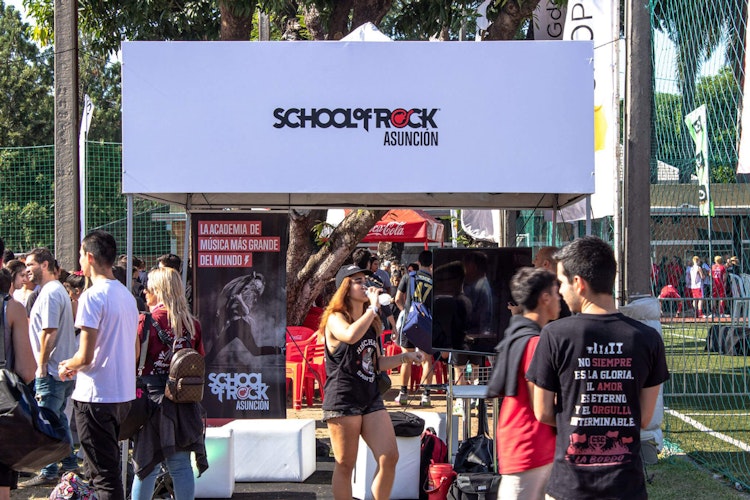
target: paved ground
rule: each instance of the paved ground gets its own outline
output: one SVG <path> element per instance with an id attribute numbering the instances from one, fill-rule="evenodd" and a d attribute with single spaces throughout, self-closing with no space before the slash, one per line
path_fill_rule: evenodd
<path id="1" fill-rule="evenodd" d="M 313 406 L 309 408 L 305 406 L 299 411 L 295 411 L 288 404 L 287 411 L 287 418 L 316 419 L 316 437 L 319 453 L 317 459 L 316 472 L 303 483 L 236 483 L 233 499 L 287 500 L 308 499 L 328 499 L 332 498 L 330 486 L 334 462 L 332 457 L 327 452 L 330 442 L 326 425 L 321 421 L 322 415 L 321 404 L 318 402 Z M 52 487 L 39 487 L 12 491 L 11 499 L 24 499 L 43 500 L 48 498 Z M 419 408 L 419 393 L 411 395 L 407 408 L 432 411 L 445 412 L 446 406 L 444 394 L 433 394 L 431 408 Z M 400 380 L 392 377 L 394 387 L 386 396 L 386 405 L 389 410 L 404 409 L 394 402 Z"/>

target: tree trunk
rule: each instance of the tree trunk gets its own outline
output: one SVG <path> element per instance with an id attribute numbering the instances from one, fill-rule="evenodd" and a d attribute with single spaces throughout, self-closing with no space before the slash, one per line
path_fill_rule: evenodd
<path id="1" fill-rule="evenodd" d="M 293 211 L 290 218 L 290 236 L 287 254 L 287 325 L 298 325 L 302 323 L 310 307 L 354 249 L 386 211 L 354 210 L 334 229 L 325 245 L 316 251 L 312 239 L 311 231 L 313 226 L 325 218 L 325 210 L 301 211 Z"/>
<path id="2" fill-rule="evenodd" d="M 326 32 L 322 24 L 319 10 L 314 4 L 303 6 L 303 13 L 305 21 L 305 24 L 311 40 L 321 41 L 326 39 Z"/>
<path id="3" fill-rule="evenodd" d="M 351 9 L 353 5 L 353 0 L 340 0 L 335 2 L 334 3 L 334 7 L 329 19 L 328 32 L 327 39 L 332 40 L 339 40 L 349 33 L 350 29 L 349 24 L 349 18 Z"/>
<path id="4" fill-rule="evenodd" d="M 508 0 L 502 8 L 496 19 L 489 26 L 484 38 L 486 40 L 513 40 L 519 28 L 522 24 L 524 20 L 531 17 L 540 0 Z"/>
<path id="5" fill-rule="evenodd" d="M 249 41 L 252 29 L 252 23 L 253 15 L 256 5 L 256 0 L 235 1 L 225 0 L 219 2 L 219 8 L 221 17 L 220 34 L 221 41 Z"/>
<path id="6" fill-rule="evenodd" d="M 391 8 L 392 4 L 392 0 L 359 0 L 354 7 L 354 9 L 351 28 L 354 29 L 369 21 L 378 26 L 382 20 Z"/>

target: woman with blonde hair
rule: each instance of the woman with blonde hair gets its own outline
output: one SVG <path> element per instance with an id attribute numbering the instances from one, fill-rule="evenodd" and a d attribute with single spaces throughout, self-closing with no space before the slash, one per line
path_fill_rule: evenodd
<path id="1" fill-rule="evenodd" d="M 340 268 L 336 276 L 336 290 L 321 318 L 320 329 L 325 335 L 326 370 L 325 395 L 323 406 L 323 418 L 329 429 L 335 461 L 332 482 L 334 499 L 352 499 L 351 479 L 356 460 L 360 435 L 374 454 L 377 467 L 372 486 L 372 493 L 375 500 L 389 499 L 394 480 L 398 451 L 393 427 L 377 387 L 377 370 L 385 371 L 407 362 L 418 363 L 422 362 L 422 352 L 406 352 L 395 356 L 381 357 L 378 338 L 381 327 L 378 311 L 378 296 L 383 290 L 367 284 L 364 271 L 354 264 Z"/>
<path id="2" fill-rule="evenodd" d="M 136 476 L 133 483 L 131 498 L 135 500 L 152 499 L 156 479 L 161 470 L 160 463 L 164 462 L 173 480 L 175 499 L 181 500 L 193 499 L 195 486 L 190 453 L 195 452 L 199 471 L 203 472 L 207 467 L 203 429 L 203 409 L 199 403 L 175 403 L 163 396 L 173 352 L 191 347 L 204 355 L 200 324 L 190 313 L 179 273 L 171 268 L 159 268 L 148 273 L 148 286 L 145 290 L 147 304 L 151 312 L 141 314 L 138 329 L 139 345 L 148 337 L 144 366 L 140 376 L 147 386 L 150 399 L 155 403 L 156 407 L 148 422 L 134 437 L 133 458 Z"/>

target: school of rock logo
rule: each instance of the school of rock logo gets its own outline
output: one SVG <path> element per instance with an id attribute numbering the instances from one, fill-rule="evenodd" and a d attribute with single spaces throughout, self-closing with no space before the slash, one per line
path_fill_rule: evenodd
<path id="1" fill-rule="evenodd" d="M 438 128 L 435 117 L 439 109 L 435 108 L 413 108 L 409 109 L 399 108 L 391 110 L 386 108 L 309 108 L 276 108 L 272 114 L 277 121 L 273 125 L 276 129 L 289 128 L 295 129 L 302 128 L 317 128 L 326 129 L 361 128 L 369 132 L 371 127 L 377 130 L 384 130 L 383 146 L 438 146 Z"/>
<path id="2" fill-rule="evenodd" d="M 269 386 L 262 382 L 262 373 L 209 373 L 208 376 L 209 383 L 208 384 L 212 394 L 216 395 L 220 402 L 229 401 L 236 401 L 236 410 L 257 410 L 268 411 L 270 407 L 269 399 L 267 393 Z"/>

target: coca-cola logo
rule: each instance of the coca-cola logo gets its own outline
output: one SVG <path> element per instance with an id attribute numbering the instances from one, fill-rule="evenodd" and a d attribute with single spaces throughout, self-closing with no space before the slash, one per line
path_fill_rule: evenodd
<path id="1" fill-rule="evenodd" d="M 389 222 L 385 224 L 375 225 L 368 233 L 375 235 L 390 236 L 403 236 L 405 233 L 405 228 L 406 222 L 399 222 L 395 221 L 393 222 Z"/>

